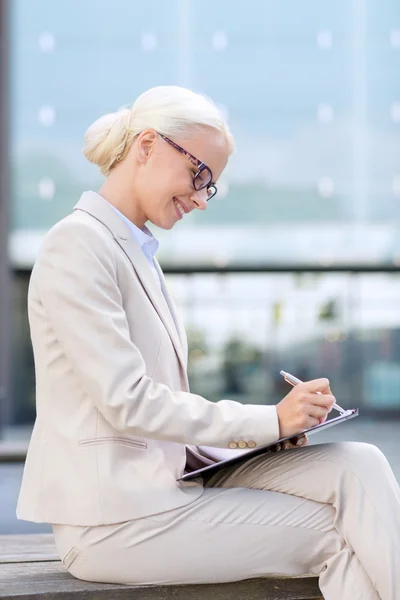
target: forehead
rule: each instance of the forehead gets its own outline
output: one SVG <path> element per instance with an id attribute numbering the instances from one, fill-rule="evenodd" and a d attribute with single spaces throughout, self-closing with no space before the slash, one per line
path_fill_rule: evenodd
<path id="1" fill-rule="evenodd" d="M 183 136 L 176 142 L 209 167 L 213 174 L 214 181 L 216 181 L 226 166 L 229 156 L 227 141 L 222 133 L 212 130 L 205 130 L 204 132 L 200 132 L 191 138 L 187 138 Z"/>

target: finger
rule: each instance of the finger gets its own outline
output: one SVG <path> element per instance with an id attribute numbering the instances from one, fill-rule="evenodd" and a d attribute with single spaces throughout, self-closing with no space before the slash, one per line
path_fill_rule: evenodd
<path id="1" fill-rule="evenodd" d="M 282 446 L 282 450 L 288 450 L 296 448 L 296 446 L 291 443 L 288 441 L 289 442 L 284 442 Z"/>
<path id="2" fill-rule="evenodd" d="M 334 403 L 336 402 L 336 398 L 331 394 L 309 394 L 308 393 L 307 398 L 310 404 L 325 407 L 330 411 Z"/>
<path id="3" fill-rule="evenodd" d="M 309 392 L 314 393 L 320 392 L 322 394 L 331 394 L 330 387 L 330 381 L 326 378 L 320 378 L 318 379 L 312 380 L 298 385 L 297 387 L 303 386 L 304 389 Z"/>
<path id="4" fill-rule="evenodd" d="M 294 449 L 299 448 L 308 444 L 308 437 L 305 435 L 299 435 L 301 436 L 296 436 L 287 441 L 283 443 L 282 448 L 283 450 Z"/>
<path id="5" fill-rule="evenodd" d="M 296 447 L 306 446 L 308 443 L 308 437 L 305 435 L 303 435 L 298 437 L 295 443 Z"/>
<path id="6" fill-rule="evenodd" d="M 270 451 L 273 452 L 279 452 L 281 450 L 282 446 L 282 444 L 280 443 L 278 443 L 276 444 L 270 448 Z"/>
<path id="7" fill-rule="evenodd" d="M 296 447 L 301 446 L 306 440 L 307 442 L 307 437 L 305 434 L 301 434 L 293 437 L 289 440 L 289 443 Z"/>
<path id="8" fill-rule="evenodd" d="M 301 447 L 294 444 L 288 441 L 283 444 L 282 449 L 283 450 L 295 449 Z"/>
<path id="9" fill-rule="evenodd" d="M 304 409 L 306 413 L 309 417 L 312 417 L 318 421 L 318 423 L 321 418 L 326 418 L 326 417 L 329 412 L 329 410 L 325 407 L 312 404 L 308 404 Z"/>
<path id="10" fill-rule="evenodd" d="M 306 427 L 303 429 L 309 429 L 319 424 L 319 418 L 314 417 L 310 415 L 309 415 L 306 421 Z"/>

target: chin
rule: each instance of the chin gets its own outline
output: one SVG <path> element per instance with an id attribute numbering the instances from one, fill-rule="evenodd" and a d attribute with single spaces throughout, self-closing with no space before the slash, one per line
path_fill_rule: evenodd
<path id="1" fill-rule="evenodd" d="M 160 229 L 164 229 L 164 231 L 168 231 L 174 227 L 175 223 L 161 223 L 157 221 L 150 221 L 152 225 L 154 225 Z"/>
<path id="2" fill-rule="evenodd" d="M 157 219 L 151 220 L 149 219 L 150 222 L 157 227 L 164 230 L 169 230 L 173 228 L 175 224 L 175 223 L 168 222 L 164 222 L 160 221 Z"/>
<path id="3" fill-rule="evenodd" d="M 161 225 L 160 223 L 159 227 L 165 230 L 170 230 L 174 227 L 175 223 L 171 223 L 173 224 L 169 224 Z"/>

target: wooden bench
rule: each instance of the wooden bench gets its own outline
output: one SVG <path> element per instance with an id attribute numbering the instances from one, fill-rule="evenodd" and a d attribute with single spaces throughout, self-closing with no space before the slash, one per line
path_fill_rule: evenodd
<path id="1" fill-rule="evenodd" d="M 34 534 L 30 535 L 10 535 L 0 536 L 0 598 L 12 600 L 77 600 L 81 598 L 88 600 L 251 600 L 322 600 L 316 577 L 287 578 L 281 577 L 272 577 L 248 580 L 234 583 L 172 586 L 126 586 L 111 584 L 99 584 L 77 580 L 69 574 L 58 558 L 51 534 Z"/>
<path id="2" fill-rule="evenodd" d="M 22 463 L 25 461 L 27 450 L 28 444 L 25 442 L 4 442 L 0 441 L 0 463 Z"/>

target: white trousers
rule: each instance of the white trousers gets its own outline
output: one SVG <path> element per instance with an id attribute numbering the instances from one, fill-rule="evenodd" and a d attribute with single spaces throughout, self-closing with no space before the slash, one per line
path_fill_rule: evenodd
<path id="1" fill-rule="evenodd" d="M 325 444 L 267 454 L 220 471 L 209 480 L 201 497 L 187 506 L 164 513 L 119 524 L 91 527 L 53 525 L 57 548 L 69 571 L 78 578 L 92 581 L 134 584 L 173 584 L 235 581 L 278 573 L 289 575 L 312 573 L 319 574 L 320 589 L 326 600 L 400 600 L 400 490 L 387 460 L 374 445 L 348 442 L 333 444 Z"/>

